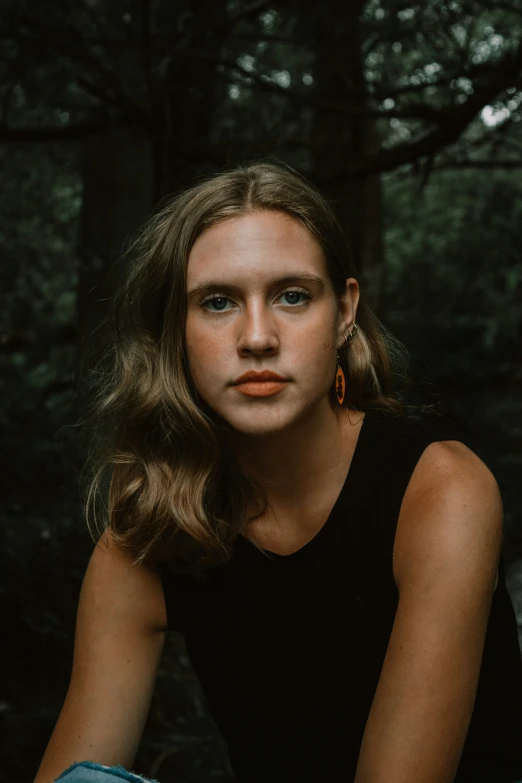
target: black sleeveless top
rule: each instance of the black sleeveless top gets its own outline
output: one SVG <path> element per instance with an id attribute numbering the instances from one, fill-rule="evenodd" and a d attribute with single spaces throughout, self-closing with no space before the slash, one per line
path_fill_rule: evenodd
<path id="1" fill-rule="evenodd" d="M 231 561 L 210 571 L 207 579 L 174 574 L 165 566 L 161 567 L 169 628 L 184 633 L 189 658 L 205 694 L 211 714 L 227 744 L 232 768 L 240 783 L 280 783 L 353 780 L 364 731 L 392 630 L 399 595 L 392 572 L 393 543 L 401 502 L 412 472 L 427 444 L 437 440 L 464 440 L 460 431 L 428 422 L 425 417 L 393 418 L 371 410 L 364 417 L 346 480 L 326 523 L 311 541 L 293 554 L 264 556 L 249 540 L 239 535 Z M 504 561 L 500 556 L 498 583 L 492 602 L 474 708 L 455 783 L 510 783 L 522 779 L 522 666 L 515 613 L 505 582 Z"/>

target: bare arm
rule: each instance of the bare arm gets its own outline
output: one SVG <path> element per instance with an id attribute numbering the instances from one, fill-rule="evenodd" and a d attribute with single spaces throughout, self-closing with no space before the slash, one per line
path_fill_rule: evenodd
<path id="1" fill-rule="evenodd" d="M 451 783 L 458 767 L 473 710 L 502 539 L 503 513 L 501 497 L 494 477 L 476 455 L 459 442 L 431 443 L 420 459 L 403 500 L 397 531 L 394 555 L 394 573 L 399 592 L 399 604 L 380 678 L 366 726 L 359 757 L 355 783 Z"/>
<path id="2" fill-rule="evenodd" d="M 167 620 L 160 575 L 151 569 L 133 565 L 130 557 L 118 551 L 106 533 L 94 549 L 84 578 L 78 607 L 72 673 L 65 701 L 43 758 L 34 783 L 52 783 L 58 775 L 74 762 L 88 760 L 108 765 L 120 764 L 129 769 L 134 762 L 149 709 L 167 629 Z"/>

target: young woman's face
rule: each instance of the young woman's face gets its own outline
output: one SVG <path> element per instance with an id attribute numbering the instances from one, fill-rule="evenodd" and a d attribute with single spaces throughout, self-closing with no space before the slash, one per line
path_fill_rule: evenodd
<path id="1" fill-rule="evenodd" d="M 201 396 L 209 406 L 238 431 L 252 435 L 275 434 L 305 419 L 318 405 L 329 405 L 328 392 L 334 382 L 337 350 L 353 326 L 359 294 L 357 280 L 349 278 L 344 299 L 339 305 L 328 277 L 321 248 L 309 232 L 296 221 L 282 213 L 263 210 L 223 221 L 208 229 L 195 242 L 188 259 L 186 341 L 188 358 L 193 378 Z M 259 372 L 270 370 L 286 380 L 280 384 L 234 385 L 240 376 L 249 371 Z"/>

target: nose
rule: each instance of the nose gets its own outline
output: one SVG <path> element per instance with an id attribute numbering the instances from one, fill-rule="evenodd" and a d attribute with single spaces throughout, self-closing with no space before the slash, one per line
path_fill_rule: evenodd
<path id="1" fill-rule="evenodd" d="M 272 353 L 277 352 L 279 345 L 279 336 L 276 320 L 263 301 L 250 302 L 239 321 L 238 332 L 237 351 L 241 355 Z"/>

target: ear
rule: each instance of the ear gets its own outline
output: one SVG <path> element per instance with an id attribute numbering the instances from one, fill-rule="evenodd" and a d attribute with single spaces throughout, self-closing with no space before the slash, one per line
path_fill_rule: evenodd
<path id="1" fill-rule="evenodd" d="M 358 281 L 354 278 L 347 278 L 346 283 L 345 290 L 339 301 L 338 330 L 338 342 L 341 347 L 348 333 L 351 331 L 356 320 L 356 314 L 359 300 L 360 292 Z"/>

